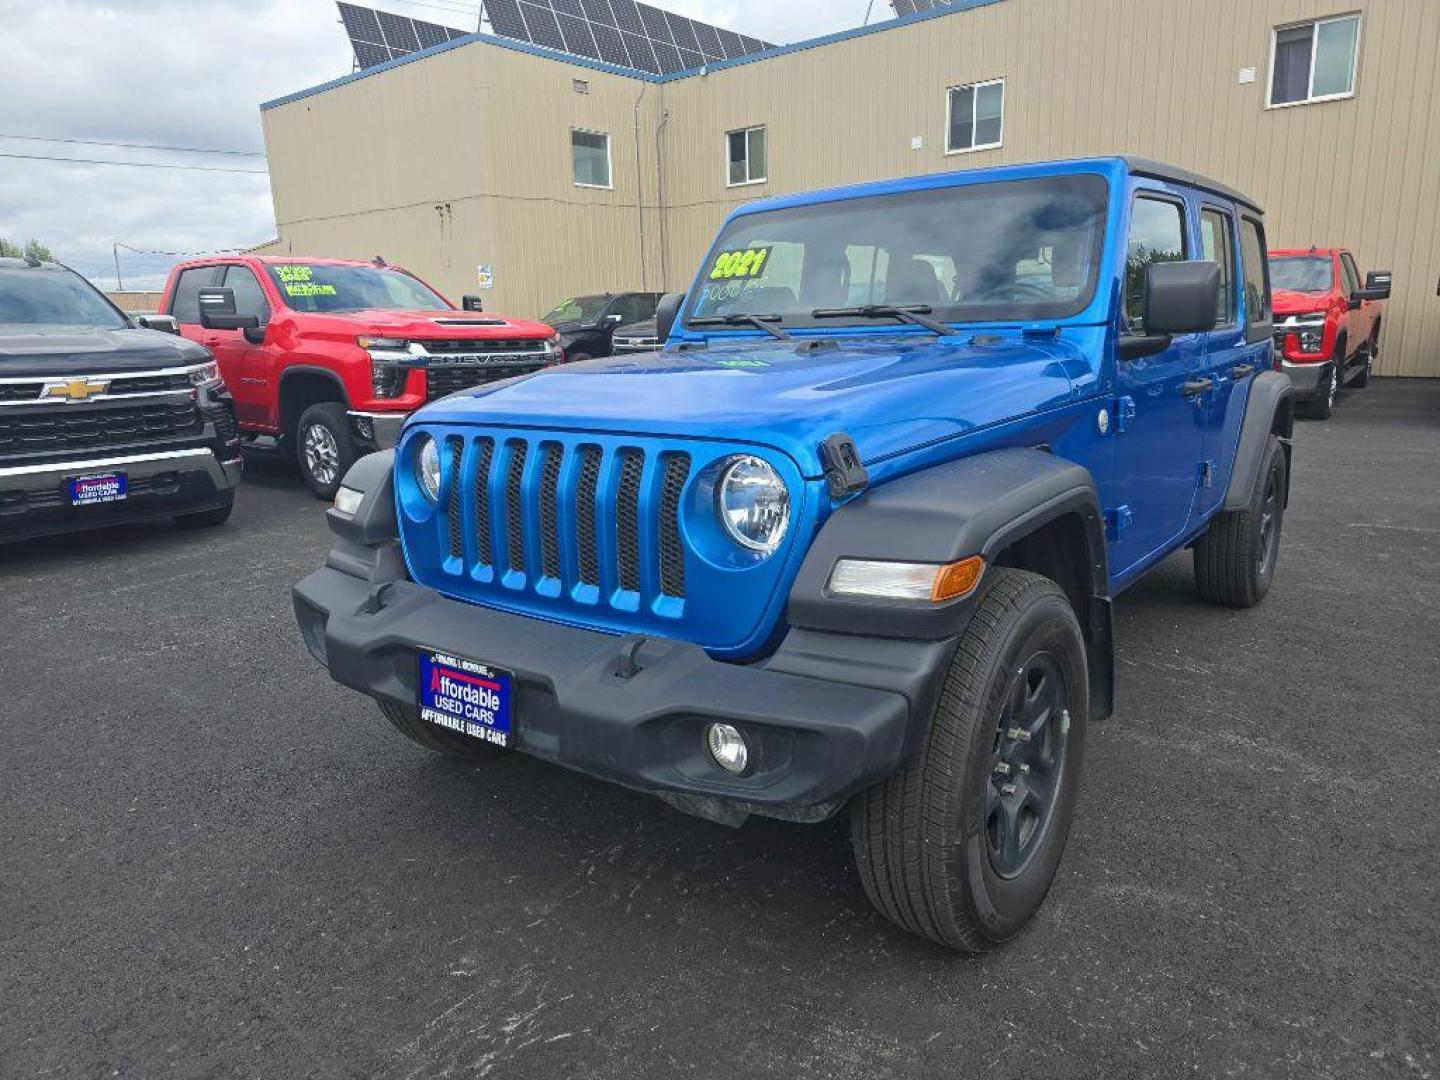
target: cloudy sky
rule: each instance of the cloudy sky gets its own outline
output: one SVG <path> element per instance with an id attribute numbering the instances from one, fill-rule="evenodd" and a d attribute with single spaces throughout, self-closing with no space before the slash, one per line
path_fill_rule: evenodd
<path id="1" fill-rule="evenodd" d="M 275 234 L 258 112 L 258 103 L 351 72 L 353 58 L 333 0 L 0 0 L 3 88 L 0 94 L 0 238 L 37 239 L 104 288 L 115 287 L 114 242 L 147 252 L 208 252 L 257 244 Z M 790 42 L 861 24 L 869 0 L 653 0 L 659 6 L 771 41 Z M 369 0 L 374 6 L 465 29 L 474 28 L 479 0 Z M 174 257 L 120 249 L 120 272 L 127 288 L 159 288 Z M 874 0 L 872 22 L 893 16 L 887 0 Z M 74 159 L 144 163 L 147 167 L 76 163 Z M 188 149 L 153 150 L 117 142 Z"/>

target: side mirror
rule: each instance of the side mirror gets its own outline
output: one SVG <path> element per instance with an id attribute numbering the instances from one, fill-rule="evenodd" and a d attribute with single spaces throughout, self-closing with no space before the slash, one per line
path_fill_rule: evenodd
<path id="1" fill-rule="evenodd" d="M 1390 286 L 1391 276 L 1390 271 L 1371 271 L 1365 277 L 1365 288 L 1355 290 L 1355 295 L 1363 300 L 1390 300 Z"/>
<path id="2" fill-rule="evenodd" d="M 171 315 L 157 315 L 136 316 L 135 322 L 142 328 L 176 335 L 180 334 L 178 321 Z"/>
<path id="3" fill-rule="evenodd" d="M 1208 332 L 1216 326 L 1221 289 L 1221 273 L 1218 263 L 1209 261 L 1156 262 L 1146 269 L 1144 312 L 1144 327 L 1147 335 L 1171 335 Z"/>
<path id="4" fill-rule="evenodd" d="M 624 320 L 622 316 L 618 314 L 610 314 L 605 317 L 605 322 L 612 326 L 618 325 L 624 322 Z"/>
<path id="5" fill-rule="evenodd" d="M 471 294 L 467 294 L 462 297 L 462 310 L 472 312 L 483 312 L 483 298 L 477 295 Z"/>
<path id="6" fill-rule="evenodd" d="M 254 315 L 241 316 L 237 314 L 233 290 L 229 288 L 201 288 L 198 293 L 201 326 L 206 329 L 231 330 L 255 329 L 259 327 L 259 317 Z"/>
<path id="7" fill-rule="evenodd" d="M 657 339 L 663 347 L 670 335 L 685 299 L 685 293 L 669 293 L 664 295 L 658 303 L 655 316 L 657 332 Z"/>

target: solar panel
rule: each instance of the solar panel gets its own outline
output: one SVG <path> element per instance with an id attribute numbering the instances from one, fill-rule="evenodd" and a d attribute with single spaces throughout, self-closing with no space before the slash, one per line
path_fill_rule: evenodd
<path id="1" fill-rule="evenodd" d="M 891 0 L 891 5 L 897 17 L 903 17 L 920 12 L 928 11 L 938 7 L 946 6 L 951 0 Z"/>
<path id="2" fill-rule="evenodd" d="M 337 0 L 340 16 L 350 38 L 357 66 L 363 69 L 375 66 L 414 52 L 445 44 L 471 32 Z"/>
<path id="3" fill-rule="evenodd" d="M 494 34 L 579 56 L 654 74 L 666 74 L 771 48 L 768 43 L 632 0 L 483 0 L 482 11 Z M 353 48 L 357 67 L 364 69 L 466 36 L 470 32 L 385 11 L 337 0 L 337 7 Z M 933 4 L 937 0 L 894 0 L 895 5 Z"/>
<path id="4" fill-rule="evenodd" d="M 495 34 L 654 74 L 674 72 L 771 48 L 771 44 L 632 0 L 485 0 L 483 10 Z"/>

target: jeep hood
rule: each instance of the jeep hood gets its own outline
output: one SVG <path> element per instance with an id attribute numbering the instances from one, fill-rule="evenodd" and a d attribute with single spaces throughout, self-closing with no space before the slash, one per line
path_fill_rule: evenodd
<path id="1" fill-rule="evenodd" d="M 1099 354 L 1100 328 L 1075 328 L 1072 338 L 1027 339 L 1012 333 L 981 345 L 917 333 L 844 339 L 778 341 L 713 343 L 705 348 L 613 357 L 557 367 L 446 397 L 415 414 L 416 423 L 426 421 L 734 440 L 772 446 L 790 455 L 809 477 L 822 473 L 817 444 L 832 433 L 848 432 L 867 462 L 1065 403 L 1096 380 L 1086 356 Z"/>
<path id="2" fill-rule="evenodd" d="M 45 333 L 18 327 L 0 327 L 0 378 L 31 376 L 111 374 L 162 369 L 203 363 L 212 358 L 207 349 L 183 338 L 158 331 L 137 329 L 60 330 Z"/>

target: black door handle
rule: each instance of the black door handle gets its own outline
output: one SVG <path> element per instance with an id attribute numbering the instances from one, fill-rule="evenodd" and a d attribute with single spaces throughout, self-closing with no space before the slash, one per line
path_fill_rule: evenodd
<path id="1" fill-rule="evenodd" d="M 1236 382 L 1250 376 L 1254 373 L 1255 369 L 1252 365 L 1246 364 L 1234 366 L 1231 370 L 1231 376 Z"/>
<path id="2" fill-rule="evenodd" d="M 1211 378 L 1206 377 L 1187 381 L 1183 384 L 1182 389 L 1184 396 L 1189 397 L 1198 395 L 1212 388 L 1214 384 Z"/>

